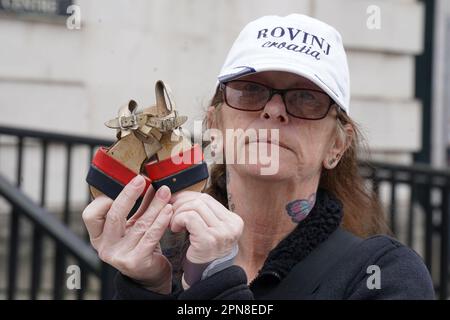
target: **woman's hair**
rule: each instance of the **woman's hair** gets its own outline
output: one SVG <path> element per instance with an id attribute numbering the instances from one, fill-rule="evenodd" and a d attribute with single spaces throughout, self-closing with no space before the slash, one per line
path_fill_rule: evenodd
<path id="1" fill-rule="evenodd" d="M 384 213 L 377 197 L 367 186 L 363 178 L 360 174 L 358 168 L 357 150 L 367 151 L 369 149 L 365 145 L 364 140 L 357 124 L 344 112 L 338 112 L 336 131 L 336 135 L 342 135 L 344 139 L 346 134 L 344 127 L 348 123 L 353 127 L 354 134 L 351 144 L 343 154 L 337 166 L 333 169 L 329 170 L 323 169 L 320 177 L 319 186 L 331 193 L 342 202 L 344 211 L 343 224 L 344 228 L 353 233 L 361 237 L 367 237 L 371 235 L 382 233 L 390 233 L 386 223 Z M 228 208 L 226 182 L 226 164 L 213 164 L 210 171 L 210 181 L 208 186 L 205 191 L 226 207 Z M 217 107 L 223 103 L 222 93 L 218 87 L 209 105 Z"/>

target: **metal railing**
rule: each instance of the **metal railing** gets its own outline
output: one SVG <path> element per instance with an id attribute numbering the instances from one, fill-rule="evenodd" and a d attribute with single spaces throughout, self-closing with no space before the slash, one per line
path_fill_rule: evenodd
<path id="1" fill-rule="evenodd" d="M 383 200 L 380 188 L 384 187 L 387 209 L 389 225 L 393 233 L 410 247 L 422 254 L 426 265 L 432 276 L 437 295 L 441 299 L 449 299 L 449 273 L 449 207 L 450 185 L 450 170 L 439 170 L 426 165 L 416 164 L 410 166 L 390 164 L 379 162 L 360 165 L 362 175 L 370 181 L 373 189 Z M 403 211 L 404 224 L 399 223 L 399 216 Z M 400 202 L 404 203 L 400 210 Z M 403 190 L 403 196 L 398 195 Z M 403 232 L 398 231 L 403 226 Z"/>
<path id="2" fill-rule="evenodd" d="M 78 234 L 72 229 L 81 222 L 81 208 L 72 208 L 71 191 L 72 176 L 71 171 L 76 146 L 87 147 L 89 151 L 85 161 L 89 165 L 97 145 L 110 145 L 114 141 L 14 128 L 0 127 L 0 155 L 2 151 L 1 142 L 2 136 L 9 136 L 15 139 L 16 159 L 15 186 L 0 176 L 0 199 L 4 198 L 11 204 L 8 240 L 6 298 L 11 299 L 16 298 L 16 285 L 18 274 L 19 257 L 18 253 L 22 243 L 20 221 L 24 218 L 31 221 L 33 230 L 31 238 L 31 264 L 29 284 L 27 288 L 28 298 L 35 299 L 40 297 L 43 266 L 44 237 L 50 238 L 55 245 L 55 252 L 51 258 L 52 268 L 52 297 L 56 299 L 68 298 L 69 294 L 64 288 L 66 267 L 70 256 L 82 269 L 82 285 L 76 295 L 76 299 L 84 299 L 87 291 L 93 292 L 101 298 L 107 298 L 111 296 L 112 274 L 113 270 L 100 262 L 89 245 L 86 233 Z M 433 169 L 427 166 L 417 165 L 409 166 L 372 162 L 368 164 L 360 164 L 361 172 L 386 205 L 391 230 L 400 240 L 418 251 L 424 258 L 425 262 L 433 277 L 437 295 L 441 299 L 448 299 L 449 265 L 449 211 L 450 171 Z M 64 195 L 62 217 L 58 218 L 46 209 L 46 191 L 49 178 L 48 165 L 48 148 L 53 144 L 65 146 L 65 176 L 51 178 L 64 180 Z M 26 160 L 24 154 L 25 142 L 29 139 L 39 143 L 41 150 L 41 169 L 38 175 L 40 182 L 40 201 L 36 203 L 30 200 L 21 190 L 23 179 L 23 165 Z M 90 287 L 87 279 L 88 275 L 94 276 L 100 283 L 98 288 Z M 70 212 L 74 212 L 80 221 L 74 224 L 70 223 Z M 91 200 L 86 185 L 86 204 Z M 0 162 L 0 175 L 3 166 Z"/>
<path id="3" fill-rule="evenodd" d="M 69 256 L 76 259 L 74 263 L 81 268 L 81 288 L 75 292 L 78 299 L 83 299 L 86 292 L 90 290 L 87 280 L 89 276 L 93 276 L 100 281 L 99 288 L 91 290 L 93 295 L 99 294 L 100 298 L 111 298 L 112 269 L 108 266 L 100 262 L 90 246 L 84 229 L 82 234 L 77 234 L 71 229 L 70 220 L 70 213 L 76 211 L 81 219 L 80 209 L 71 207 L 71 192 L 73 159 L 73 149 L 78 146 L 86 147 L 89 151 L 86 163 L 90 163 L 96 147 L 100 145 L 109 145 L 113 141 L 78 136 L 31 130 L 20 129 L 8 127 L 0 127 L 0 138 L 6 135 L 15 139 L 16 159 L 15 186 L 3 177 L 0 163 L 0 197 L 6 200 L 10 207 L 9 222 L 6 253 L 6 299 L 14 299 L 18 296 L 17 282 L 23 275 L 19 273 L 21 263 L 19 253 L 24 241 L 20 241 L 25 230 L 21 226 L 23 217 L 31 222 L 32 232 L 27 242 L 31 244 L 30 254 L 25 259 L 30 264 L 29 273 L 29 284 L 26 288 L 28 295 L 21 295 L 25 298 L 36 299 L 42 291 L 44 267 L 50 267 L 48 262 L 44 261 L 46 249 L 43 245 L 45 239 L 50 238 L 54 246 L 53 255 L 50 260 L 52 265 L 52 287 L 50 295 L 52 299 L 62 299 L 67 297 L 68 293 L 65 289 L 67 260 Z M 62 214 L 62 219 L 45 209 L 47 196 L 46 192 L 49 179 L 63 179 L 64 195 Z M 41 146 L 41 168 L 37 176 L 29 177 L 24 177 L 25 145 L 28 140 Z M 49 147 L 54 145 L 63 146 L 65 153 L 65 174 L 61 177 L 49 177 L 48 162 Z M 39 203 L 35 203 L 20 190 L 25 179 L 40 179 L 40 188 Z M 90 195 L 86 186 L 86 205 L 90 200 Z M 27 159 L 33 161 L 36 159 Z"/>

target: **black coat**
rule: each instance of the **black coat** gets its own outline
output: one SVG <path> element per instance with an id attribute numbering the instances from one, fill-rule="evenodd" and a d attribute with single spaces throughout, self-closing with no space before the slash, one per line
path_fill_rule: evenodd
<path id="1" fill-rule="evenodd" d="M 322 250 L 322 245 L 340 225 L 343 213 L 341 203 L 323 190 L 319 190 L 315 206 L 308 217 L 299 224 L 297 228 L 277 245 L 269 254 L 257 277 L 249 285 L 244 270 L 238 266 L 232 266 L 204 280 L 198 282 L 188 289 L 183 291 L 180 284 L 174 282 L 172 294 L 164 295 L 146 290 L 125 276 L 118 274 L 115 280 L 116 292 L 115 299 L 143 299 L 147 300 L 174 299 L 228 299 L 232 300 L 247 299 L 435 299 L 434 291 L 430 275 L 421 258 L 417 253 L 392 238 L 382 235 L 375 236 L 362 240 L 334 264 L 322 277 L 319 285 L 309 292 L 302 292 L 300 283 L 283 281 L 284 289 L 280 289 L 280 282 L 287 277 L 297 276 L 295 266 L 315 250 Z M 380 288 L 370 288 L 367 284 L 371 274 L 367 268 L 374 265 L 380 269 Z"/>

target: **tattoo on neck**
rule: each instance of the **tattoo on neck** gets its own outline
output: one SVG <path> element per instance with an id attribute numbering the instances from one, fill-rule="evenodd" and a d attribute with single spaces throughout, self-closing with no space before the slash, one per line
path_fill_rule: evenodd
<path id="1" fill-rule="evenodd" d="M 291 218 L 293 222 L 298 223 L 305 219 L 309 214 L 314 206 L 316 199 L 316 193 L 312 193 L 308 198 L 309 199 L 301 199 L 290 202 L 286 205 L 286 209 L 287 213 Z"/>
<path id="2" fill-rule="evenodd" d="M 234 212 L 235 208 L 235 206 L 232 200 L 232 196 L 230 190 L 230 175 L 229 170 L 226 170 L 226 184 L 227 194 L 228 206 L 229 210 Z"/>

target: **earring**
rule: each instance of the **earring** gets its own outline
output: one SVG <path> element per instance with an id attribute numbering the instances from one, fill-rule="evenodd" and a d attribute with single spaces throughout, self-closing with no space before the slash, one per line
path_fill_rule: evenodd
<path id="1" fill-rule="evenodd" d="M 329 166 L 331 166 L 335 161 L 339 159 L 340 155 L 339 153 L 335 155 L 337 156 L 336 157 L 332 159 L 330 159 L 328 163 L 329 163 Z"/>

